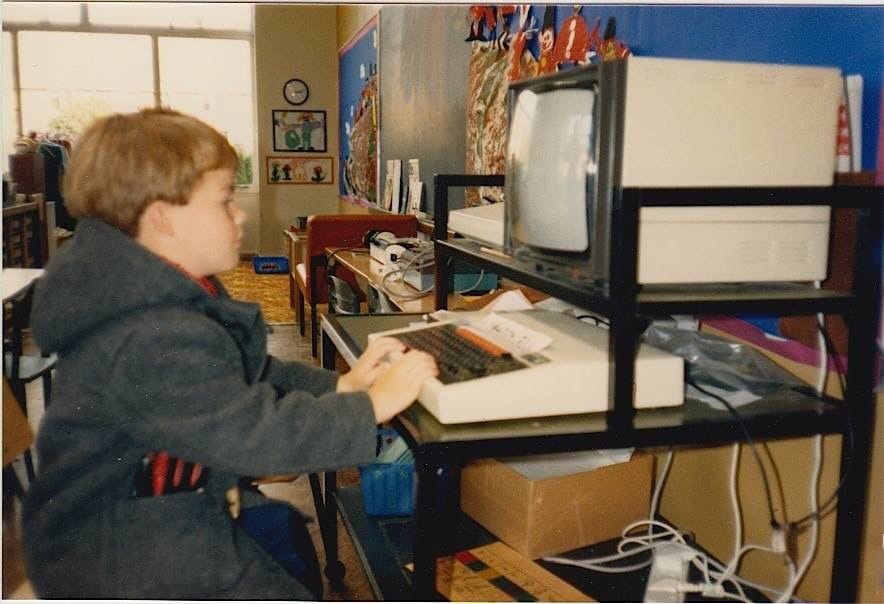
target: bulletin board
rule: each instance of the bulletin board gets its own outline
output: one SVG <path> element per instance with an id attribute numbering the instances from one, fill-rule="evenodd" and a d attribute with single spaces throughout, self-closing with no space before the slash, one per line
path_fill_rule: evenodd
<path id="1" fill-rule="evenodd" d="M 346 44 L 339 51 L 339 136 L 340 144 L 339 171 L 339 192 L 341 196 L 356 203 L 373 204 L 377 203 L 378 159 L 378 127 L 379 123 L 378 88 L 378 25 L 376 15 Z"/>

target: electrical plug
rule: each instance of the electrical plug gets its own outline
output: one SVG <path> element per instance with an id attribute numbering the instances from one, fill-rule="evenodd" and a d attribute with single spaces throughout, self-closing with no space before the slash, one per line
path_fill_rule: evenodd
<path id="1" fill-rule="evenodd" d="M 651 567 L 646 586 L 644 602 L 684 602 L 684 592 L 679 588 L 686 582 L 690 560 L 696 555 L 694 551 L 683 545 L 671 543 L 661 543 L 654 548 Z"/>
<path id="2" fill-rule="evenodd" d="M 786 541 L 785 527 L 778 525 L 773 528 L 771 535 L 771 548 L 775 553 L 784 554 L 787 548 Z"/>

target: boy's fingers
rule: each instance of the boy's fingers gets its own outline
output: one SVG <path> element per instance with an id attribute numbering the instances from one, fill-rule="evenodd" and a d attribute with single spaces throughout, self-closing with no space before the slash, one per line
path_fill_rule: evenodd
<path id="1" fill-rule="evenodd" d="M 400 351 L 404 349 L 404 345 L 398 340 L 391 338 L 380 338 L 373 342 L 364 352 L 363 356 L 371 365 L 375 365 L 385 356 L 391 352 L 396 351 Z"/>

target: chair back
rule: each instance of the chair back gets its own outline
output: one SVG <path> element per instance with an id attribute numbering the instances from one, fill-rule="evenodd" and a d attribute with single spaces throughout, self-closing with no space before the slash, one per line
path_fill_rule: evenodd
<path id="1" fill-rule="evenodd" d="M 308 302 L 323 303 L 328 301 L 328 292 L 325 250 L 330 247 L 341 248 L 350 248 L 361 247 L 366 233 L 371 230 L 391 232 L 398 237 L 415 237 L 417 232 L 417 218 L 412 215 L 393 215 L 351 214 L 329 215 L 313 215 L 307 221 L 305 259 L 307 296 Z M 353 288 L 359 288 L 352 275 L 345 271 L 340 271 L 337 276 L 347 281 Z"/>
<path id="2" fill-rule="evenodd" d="M 29 448 L 33 441 L 34 435 L 25 415 L 21 409 L 21 405 L 11 388 L 6 376 L 2 378 L 2 458 L 4 467 Z"/>
<path id="3" fill-rule="evenodd" d="M 35 286 L 33 281 L 28 287 L 4 302 L 4 316 L 9 318 L 4 324 L 4 339 L 3 362 L 4 376 L 8 379 L 13 392 L 23 409 L 27 414 L 25 384 L 42 376 L 44 383 L 44 406 L 49 404 L 51 385 L 51 373 L 57 361 L 57 355 L 40 353 L 37 355 L 23 354 L 23 332 L 30 327 L 30 317 Z"/>

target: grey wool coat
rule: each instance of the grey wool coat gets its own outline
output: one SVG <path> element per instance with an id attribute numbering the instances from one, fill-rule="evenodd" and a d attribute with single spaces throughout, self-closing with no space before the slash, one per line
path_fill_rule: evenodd
<path id="1" fill-rule="evenodd" d="M 221 599 L 311 599 L 311 595 L 238 526 L 228 514 L 224 494 L 240 477 L 295 473 L 360 465 L 373 460 L 376 439 L 375 418 L 366 393 L 335 394 L 336 374 L 307 365 L 282 362 L 266 355 L 266 328 L 257 305 L 231 300 L 221 288 L 217 297 L 113 227 L 93 219 L 84 219 L 36 286 L 32 318 L 33 335 L 42 350 L 60 354 L 51 400 L 38 431 L 39 473 L 27 492 L 23 515 L 26 569 L 38 596 L 56 598 Z M 197 491 L 142 498 L 132 497 L 136 469 L 146 452 L 162 451 L 208 468 L 206 485 Z"/>

